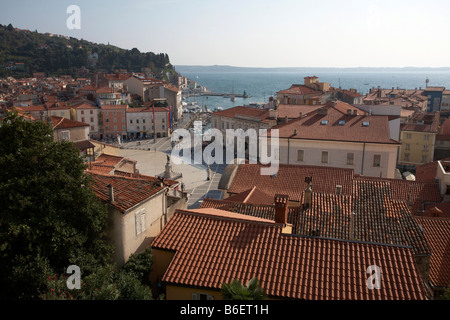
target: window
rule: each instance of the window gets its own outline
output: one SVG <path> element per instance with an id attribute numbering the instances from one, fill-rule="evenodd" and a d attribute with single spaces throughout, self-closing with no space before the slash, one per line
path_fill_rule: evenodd
<path id="1" fill-rule="evenodd" d="M 407 133 L 406 136 L 407 139 L 411 139 L 411 133 Z"/>
<path id="2" fill-rule="evenodd" d="M 139 123 L 139 119 L 136 119 L 136 123 Z"/>
<path id="3" fill-rule="evenodd" d="M 428 135 L 424 135 L 424 139 L 425 141 L 429 141 L 430 137 L 430 135 L 426 134 Z"/>
<path id="4" fill-rule="evenodd" d="M 354 153 L 347 153 L 347 165 L 353 165 L 354 163 Z"/>
<path id="5" fill-rule="evenodd" d="M 422 163 L 427 163 L 427 162 L 428 158 L 427 160 L 428 156 L 426 155 L 422 155 Z"/>
<path id="6" fill-rule="evenodd" d="M 117 126 L 114 126 L 114 131 L 117 131 Z"/>
<path id="7" fill-rule="evenodd" d="M 328 163 L 328 151 L 322 151 L 322 155 L 321 160 L 322 163 Z"/>
<path id="8" fill-rule="evenodd" d="M 105 130 L 109 131 L 109 126 L 107 126 L 106 125 Z"/>
<path id="9" fill-rule="evenodd" d="M 328 120 L 322 120 L 321 123 L 321 125 L 324 125 L 328 124 Z"/>
<path id="10" fill-rule="evenodd" d="M 405 144 L 405 150 L 410 150 L 410 144 Z"/>
<path id="11" fill-rule="evenodd" d="M 84 110 L 81 110 L 81 114 L 84 115 Z"/>
<path id="12" fill-rule="evenodd" d="M 299 162 L 303 162 L 304 160 L 304 150 L 298 150 L 297 153 L 297 161 Z"/>
<path id="13" fill-rule="evenodd" d="M 85 118 L 83 116 L 81 119 L 81 122 L 85 123 L 83 122 L 85 122 Z"/>
<path id="14" fill-rule="evenodd" d="M 95 131 L 95 126 L 93 125 L 91 125 L 91 131 Z"/>
<path id="15" fill-rule="evenodd" d="M 113 118 L 114 123 L 118 122 L 117 121 L 117 118 Z"/>
<path id="16" fill-rule="evenodd" d="M 146 130 L 146 126 L 143 126 L 143 130 Z"/>
<path id="17" fill-rule="evenodd" d="M 208 294 L 200 293 L 192 293 L 192 300 L 214 300 L 214 297 Z"/>
<path id="18" fill-rule="evenodd" d="M 409 153 L 405 153 L 404 156 L 404 161 L 409 161 L 410 155 Z"/>
<path id="19" fill-rule="evenodd" d="M 107 119 L 106 117 L 105 122 L 108 123 L 109 121 L 108 117 Z"/>
<path id="20" fill-rule="evenodd" d="M 133 122 L 132 118 L 131 120 L 130 118 L 130 124 L 134 123 Z"/>
<path id="21" fill-rule="evenodd" d="M 70 132 L 68 131 L 64 131 L 60 132 L 60 139 L 65 141 L 69 141 L 70 137 Z"/>
<path id="22" fill-rule="evenodd" d="M 142 121 L 142 123 L 146 123 L 144 118 Z"/>
<path id="23" fill-rule="evenodd" d="M 90 114 L 93 115 L 93 110 L 90 110 Z"/>
<path id="24" fill-rule="evenodd" d="M 122 130 L 126 130 L 126 126 L 122 126 Z"/>
<path id="25" fill-rule="evenodd" d="M 137 130 L 140 130 L 140 126 L 137 126 Z"/>
<path id="26" fill-rule="evenodd" d="M 423 145 L 423 151 L 428 151 L 428 145 Z"/>
<path id="27" fill-rule="evenodd" d="M 381 155 L 374 155 L 373 160 L 373 167 L 380 167 L 381 161 Z"/>
<path id="28" fill-rule="evenodd" d="M 163 123 L 162 127 L 163 131 L 165 129 L 165 125 Z"/>
<path id="29" fill-rule="evenodd" d="M 94 122 L 94 118 L 92 116 L 90 119 L 90 122 Z"/>
<path id="30" fill-rule="evenodd" d="M 140 211 L 135 212 L 135 222 L 136 232 L 136 236 L 138 236 L 142 233 L 146 231 L 146 214 L 145 209 L 138 210 Z"/>

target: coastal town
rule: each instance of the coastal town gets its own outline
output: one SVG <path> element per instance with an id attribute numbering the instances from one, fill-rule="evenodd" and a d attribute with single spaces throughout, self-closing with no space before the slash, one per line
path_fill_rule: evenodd
<path id="1" fill-rule="evenodd" d="M 223 110 L 189 109 L 184 100 L 185 95 L 206 93 L 207 89 L 181 75 L 168 81 L 160 80 L 150 74 L 117 70 L 113 73 L 97 72 L 87 77 L 49 76 L 41 72 L 26 78 L 9 77 L 0 80 L 1 121 L 14 112 L 27 121 L 47 123 L 52 129 L 54 142 L 67 141 L 74 143 L 85 164 L 85 173 L 92 178 L 92 191 L 108 209 L 110 240 L 114 248 L 113 259 L 118 267 L 125 266 L 131 255 L 151 249 L 153 264 L 150 276 L 153 297 L 163 296 L 168 300 L 223 300 L 223 285 L 237 279 L 244 285 L 256 278 L 269 299 L 335 300 L 421 300 L 443 299 L 450 284 L 450 88 L 428 86 L 424 88 L 372 88 L 366 96 L 351 88 L 336 88 L 312 75 L 304 77 L 258 106 L 243 105 Z M 225 133 L 230 129 L 279 131 L 279 169 L 274 175 L 260 175 L 263 164 L 249 161 L 211 164 L 174 164 L 171 158 L 173 143 L 171 137 L 177 129 L 192 130 L 195 121 L 207 122 L 207 127 Z M 246 143 L 245 150 L 247 156 L 251 145 Z"/>

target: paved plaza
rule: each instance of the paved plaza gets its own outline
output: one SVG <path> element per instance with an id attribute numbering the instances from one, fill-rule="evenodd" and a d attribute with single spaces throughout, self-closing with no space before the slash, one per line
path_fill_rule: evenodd
<path id="1" fill-rule="evenodd" d="M 173 172 L 182 174 L 180 181 L 184 183 L 185 189 L 190 195 L 188 204 L 188 208 L 197 208 L 201 205 L 202 199 L 207 198 L 222 199 L 222 192 L 217 189 L 222 173 L 227 164 L 214 164 L 210 166 L 211 176 L 208 181 L 207 167 L 205 163 L 201 164 L 176 164 L 172 163 L 172 168 Z M 137 168 L 141 174 L 155 176 L 164 173 L 167 160 L 167 155 L 171 155 L 172 145 L 170 137 L 156 139 L 156 142 L 152 139 L 128 142 L 122 144 L 119 154 L 121 156 L 137 161 Z M 189 123 L 190 116 L 187 116 L 177 127 L 183 127 Z"/>

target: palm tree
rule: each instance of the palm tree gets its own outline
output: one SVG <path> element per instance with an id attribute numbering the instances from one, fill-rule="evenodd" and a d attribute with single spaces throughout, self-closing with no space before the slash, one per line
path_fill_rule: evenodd
<path id="1" fill-rule="evenodd" d="M 264 291 L 261 287 L 258 279 L 254 278 L 248 282 L 247 286 L 244 286 L 238 279 L 234 279 L 231 284 L 223 283 L 222 288 L 222 294 L 225 300 L 264 300 L 268 298 Z"/>

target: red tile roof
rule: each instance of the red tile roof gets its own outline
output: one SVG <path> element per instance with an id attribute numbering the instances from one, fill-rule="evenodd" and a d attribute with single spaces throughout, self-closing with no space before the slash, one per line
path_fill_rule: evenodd
<path id="1" fill-rule="evenodd" d="M 51 116 L 50 119 L 51 122 L 54 130 L 59 129 L 63 129 L 79 127 L 89 127 L 89 124 L 68 119 L 63 117 Z"/>
<path id="2" fill-rule="evenodd" d="M 297 118 L 301 115 L 299 114 L 305 115 L 318 109 L 324 106 L 325 105 L 292 105 L 280 104 L 276 109 L 278 113 L 278 118 L 284 119 L 287 115 L 288 119 L 291 119 Z"/>
<path id="3" fill-rule="evenodd" d="M 314 94 L 321 95 L 323 94 L 321 91 L 315 90 L 305 85 L 294 84 L 288 89 L 282 90 L 276 93 L 279 94 L 288 94 L 305 95 Z"/>
<path id="4" fill-rule="evenodd" d="M 426 298 L 422 279 L 416 266 L 412 250 L 406 247 L 369 244 L 368 243 L 296 236 L 282 234 L 282 225 L 260 221 L 250 221 L 244 216 L 235 215 L 225 218 L 215 214 L 209 214 L 207 209 L 201 212 L 177 211 L 152 244 L 153 249 L 167 250 L 176 252 L 162 279 L 165 284 L 184 286 L 191 286 L 219 290 L 223 283 L 229 283 L 235 278 L 246 284 L 251 278 L 258 278 L 262 287 L 270 297 L 279 298 L 317 300 L 339 300 L 414 299 L 421 300 Z M 381 289 L 370 290 L 367 285 L 367 268 L 373 265 L 379 266 L 382 272 Z"/>
<path id="5" fill-rule="evenodd" d="M 212 115 L 228 117 L 235 118 L 241 116 L 258 118 L 259 120 L 263 120 L 269 117 L 270 113 L 268 109 L 262 109 L 250 107 L 238 106 L 239 107 L 235 107 L 212 113 Z"/>
<path id="6" fill-rule="evenodd" d="M 336 168 L 316 166 L 305 166 L 280 164 L 276 176 L 265 175 L 261 175 L 260 171 L 263 166 L 259 164 L 241 164 L 228 190 L 229 193 L 234 194 L 240 193 L 246 191 L 255 186 L 260 190 L 268 194 L 273 198 L 275 194 L 284 194 L 288 195 L 291 201 L 300 201 L 302 197 L 302 193 L 308 185 L 305 181 L 305 177 L 312 177 L 313 188 L 315 192 L 324 193 L 335 193 L 336 189 L 336 185 L 341 185 L 343 194 L 351 195 L 352 191 L 353 169 Z"/>
<path id="7" fill-rule="evenodd" d="M 430 270 L 429 278 L 434 287 L 448 287 L 450 284 L 450 219 L 426 217 L 416 217 L 417 222 L 423 227 L 424 233 L 431 249 Z"/>
<path id="8" fill-rule="evenodd" d="M 295 120 L 272 127 L 271 130 L 278 129 L 280 138 L 284 138 L 314 140 L 341 141 L 392 144 L 399 144 L 399 142 L 392 140 L 390 136 L 389 120 L 388 116 L 370 115 L 347 115 L 345 111 L 327 105 L 324 109 L 327 114 L 321 114 L 318 110 L 310 113 L 306 116 Z M 346 109 L 353 109 L 348 106 L 342 106 Z M 369 126 L 363 126 L 367 122 Z M 296 130 L 296 135 L 293 134 Z"/>
<path id="9" fill-rule="evenodd" d="M 273 197 L 269 194 L 261 190 L 255 186 L 250 189 L 238 194 L 233 195 L 227 198 L 226 200 L 234 202 L 245 203 L 255 204 L 272 205 L 273 203 Z"/>
<path id="10" fill-rule="evenodd" d="M 113 186 L 114 194 L 114 202 L 110 204 L 117 208 L 120 212 L 124 213 L 131 208 L 153 196 L 158 192 L 164 189 L 164 187 L 146 180 L 113 175 L 103 174 L 87 171 L 92 176 L 93 180 L 92 188 L 95 193 L 103 202 L 110 203 L 111 199 L 109 191 L 109 185 Z"/>

